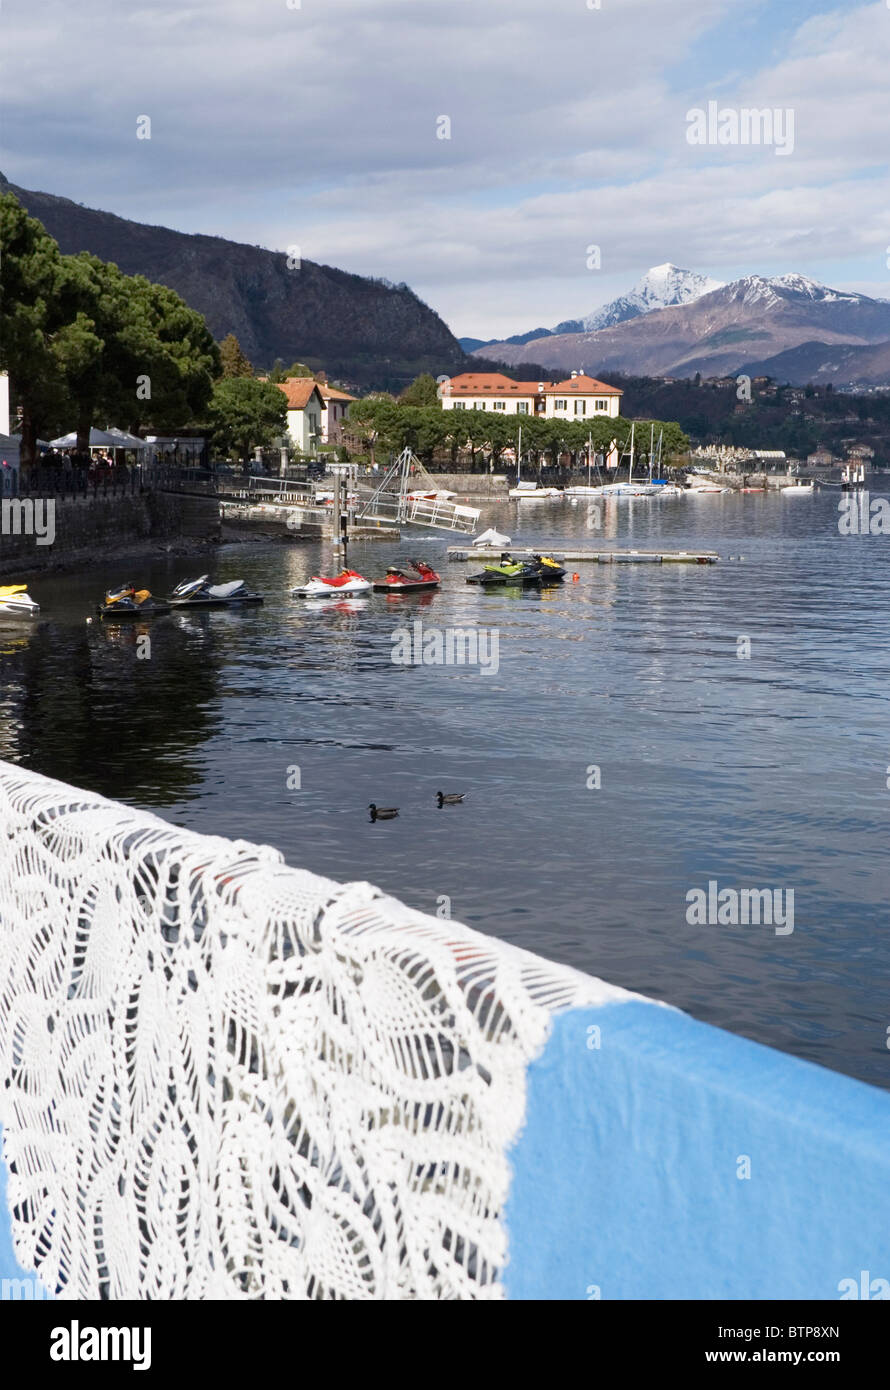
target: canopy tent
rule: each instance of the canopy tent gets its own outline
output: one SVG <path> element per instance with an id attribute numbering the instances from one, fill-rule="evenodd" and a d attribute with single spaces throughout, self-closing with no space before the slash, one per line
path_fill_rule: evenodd
<path id="1" fill-rule="evenodd" d="M 116 447 L 113 437 L 107 432 L 92 428 L 89 437 L 89 448 L 111 448 Z M 77 435 L 76 430 L 51 441 L 52 447 L 59 449 L 74 448 L 77 444 Z"/>
<path id="2" fill-rule="evenodd" d="M 145 440 L 126 431 L 118 429 L 117 427 L 110 427 L 106 432 L 108 436 L 113 437 L 117 442 L 114 447 L 125 449 L 144 450 L 151 447 Z"/>
<path id="3" fill-rule="evenodd" d="M 95 428 L 90 429 L 89 448 L 122 449 L 144 449 L 148 447 L 145 441 L 136 436 L 113 427 L 106 431 Z M 51 441 L 52 447 L 62 449 L 75 447 L 77 442 L 77 435 L 75 431 Z"/>

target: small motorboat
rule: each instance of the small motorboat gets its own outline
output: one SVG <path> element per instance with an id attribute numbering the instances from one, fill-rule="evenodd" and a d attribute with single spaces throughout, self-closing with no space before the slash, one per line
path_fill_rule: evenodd
<path id="1" fill-rule="evenodd" d="M 713 482 L 703 482 L 694 475 L 687 475 L 687 495 L 692 496 L 718 494 L 724 494 L 730 491 L 730 489 Z"/>
<path id="2" fill-rule="evenodd" d="M 663 483 L 659 482 L 652 485 L 658 489 L 653 495 L 660 497 L 679 497 L 686 496 L 688 489 L 672 483 Z"/>
<path id="3" fill-rule="evenodd" d="M 561 490 L 555 487 L 540 487 L 534 482 L 523 483 L 519 482 L 517 486 L 508 490 L 508 496 L 511 500 L 522 501 L 536 501 L 561 498 L 565 495 Z"/>
<path id="4" fill-rule="evenodd" d="M 373 588 L 375 592 L 399 593 L 428 591 L 437 588 L 440 583 L 440 575 L 423 561 L 413 559 L 403 566 L 389 566 L 383 579 L 373 581 Z"/>
<path id="5" fill-rule="evenodd" d="M 312 576 L 308 583 L 294 588 L 291 592 L 293 597 L 309 597 L 314 598 L 328 596 L 336 597 L 343 596 L 353 596 L 370 592 L 372 588 L 371 582 L 353 570 L 344 568 L 339 575 L 331 577 Z"/>
<path id="6" fill-rule="evenodd" d="M 0 586 L 0 615 L 15 618 L 32 618 L 38 615 L 40 611 L 39 605 L 27 594 L 27 585 Z"/>
<path id="7" fill-rule="evenodd" d="M 144 618 L 169 613 L 170 605 L 166 601 L 155 599 L 148 589 L 138 589 L 132 582 L 106 592 L 103 602 L 97 606 L 97 612 L 101 617 L 118 619 L 133 618 Z"/>
<path id="8" fill-rule="evenodd" d="M 208 575 L 204 575 L 194 580 L 182 581 L 174 590 L 169 599 L 170 605 L 175 608 L 204 608 L 238 606 L 250 604 L 260 604 L 264 601 L 261 595 L 248 591 L 243 580 L 236 580 L 217 585 L 210 585 Z"/>
<path id="9" fill-rule="evenodd" d="M 809 496 L 814 494 L 814 484 L 800 481 L 794 484 L 782 487 L 780 490 L 783 496 Z"/>

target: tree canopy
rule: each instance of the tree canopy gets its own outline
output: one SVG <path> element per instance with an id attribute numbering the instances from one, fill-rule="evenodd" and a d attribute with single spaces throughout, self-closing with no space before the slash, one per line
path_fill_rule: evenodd
<path id="1" fill-rule="evenodd" d="M 245 355 L 235 334 L 230 332 L 221 341 L 219 345 L 220 360 L 223 377 L 251 377 L 255 374 L 253 367 Z"/>
<path id="2" fill-rule="evenodd" d="M 429 373 L 421 373 L 401 393 L 398 398 L 399 402 L 404 405 L 417 406 L 439 406 L 438 387 L 435 378 Z"/>
<path id="3" fill-rule="evenodd" d="M 348 419 L 353 430 L 374 442 L 378 451 L 396 453 L 408 445 L 426 463 L 432 462 L 434 451 L 449 448 L 454 461 L 459 450 L 469 448 L 473 455 L 480 450 L 497 465 L 506 449 L 516 449 L 521 425 L 523 457 L 535 463 L 554 460 L 568 452 L 575 467 L 586 458 L 589 440 L 595 452 L 603 452 L 615 438 L 622 449 L 630 437 L 631 421 L 622 418 L 598 417 L 582 422 L 481 410 L 445 410 L 438 406 L 417 406 L 379 397 L 367 397 L 350 405 Z M 662 432 L 664 457 L 688 450 L 688 438 L 674 421 L 636 421 L 636 452 L 647 451 L 653 423 L 656 443 Z"/>
<path id="4" fill-rule="evenodd" d="M 76 427 L 80 446 L 86 448 L 91 426 L 118 423 L 132 430 L 148 422 L 160 427 L 185 427 L 207 407 L 220 363 L 219 352 L 202 316 L 188 307 L 174 291 L 137 276 L 125 276 L 117 267 L 87 253 L 65 256 L 37 219 L 29 217 L 12 194 L 0 197 L 0 238 L 4 251 L 0 267 L 0 366 L 7 370 L 23 415 L 22 453 L 25 463 L 34 460 L 37 435 Z"/>
<path id="5" fill-rule="evenodd" d="M 210 430 L 215 444 L 227 454 L 234 452 L 243 457 L 255 446 L 267 446 L 286 432 L 287 398 L 275 383 L 244 377 L 223 377 L 214 384 L 211 402 L 207 413 Z"/>

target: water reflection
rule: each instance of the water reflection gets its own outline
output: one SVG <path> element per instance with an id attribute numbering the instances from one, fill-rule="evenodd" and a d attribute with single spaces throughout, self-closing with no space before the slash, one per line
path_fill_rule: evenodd
<path id="1" fill-rule="evenodd" d="M 250 612 L 180 613 L 125 631 L 84 623 L 102 589 L 125 577 L 119 567 L 96 565 L 86 574 L 36 578 L 30 588 L 43 613 L 34 630 L 0 628 L 0 734 L 3 756 L 210 832 L 275 844 L 292 863 L 341 879 L 367 879 L 428 912 L 447 894 L 455 917 L 546 955 L 687 1008 L 701 1018 L 880 1084 L 888 1081 L 881 979 L 890 966 L 886 921 L 890 684 L 889 550 L 883 537 L 839 537 L 835 498 L 790 505 L 778 498 L 715 495 L 698 499 L 628 499 L 604 504 L 599 530 L 588 526 L 588 505 L 488 506 L 482 521 L 542 552 L 577 546 L 719 550 L 718 566 L 574 564 L 580 580 L 552 589 L 480 591 L 464 582 L 471 566 L 447 562 L 448 537 L 414 537 L 409 544 L 443 575 L 440 592 L 309 602 L 289 596 L 292 587 L 338 566 L 338 557 L 317 544 L 227 546 L 198 565 L 163 559 L 127 570 L 159 595 L 203 569 L 217 582 L 241 577 L 268 597 Z M 793 936 L 689 927 L 686 891 L 709 881 L 795 889 L 797 920 Z M 499 631 L 500 669 L 484 678 L 469 666 L 396 665 L 392 634 L 417 619 L 441 629 L 477 625 Z M 402 548 L 378 542 L 350 548 L 349 564 L 372 579 L 401 558 Z M 435 814 L 434 792 L 441 785 L 471 793 L 453 815 Z M 370 802 L 402 809 L 383 834 L 366 819 Z M 751 659 L 736 657 L 739 634 L 750 637 Z M 151 637 L 151 660 L 138 659 L 138 638 Z M 587 787 L 589 766 L 602 769 L 601 789 Z M 291 765 L 301 767 L 300 791 L 287 787 Z"/>

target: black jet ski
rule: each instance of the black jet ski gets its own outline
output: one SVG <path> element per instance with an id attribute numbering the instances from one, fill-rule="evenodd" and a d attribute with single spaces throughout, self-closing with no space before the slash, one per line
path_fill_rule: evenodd
<path id="1" fill-rule="evenodd" d="M 546 584 L 559 583 L 563 581 L 566 571 L 552 556 L 535 554 L 532 558 L 533 562 L 539 565 L 541 569 L 541 583 Z"/>
<path id="2" fill-rule="evenodd" d="M 115 590 L 107 591 L 103 602 L 96 607 L 99 616 L 119 619 L 130 618 L 143 618 L 171 612 L 167 601 L 155 599 L 147 589 L 137 589 L 134 584 L 128 583 Z"/>
<path id="3" fill-rule="evenodd" d="M 542 565 L 536 561 L 515 560 L 505 551 L 498 564 L 485 565 L 482 572 L 467 577 L 466 582 L 486 586 L 513 584 L 513 585 L 540 584 L 542 580 Z"/>
<path id="4" fill-rule="evenodd" d="M 261 604 L 263 600 L 262 596 L 248 590 L 243 580 L 237 580 L 217 585 L 210 585 L 208 575 L 202 575 L 198 579 L 183 581 L 173 590 L 168 603 L 175 608 L 196 608 L 233 607 L 251 604 Z"/>

